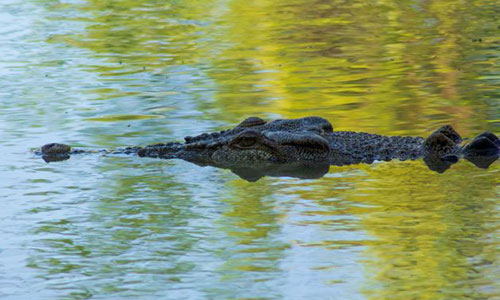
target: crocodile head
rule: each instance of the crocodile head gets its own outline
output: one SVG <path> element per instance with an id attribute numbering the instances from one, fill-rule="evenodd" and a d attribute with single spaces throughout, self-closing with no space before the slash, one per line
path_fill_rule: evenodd
<path id="1" fill-rule="evenodd" d="M 139 156 L 167 158 L 179 158 L 202 165 L 212 165 L 221 166 L 262 164 L 279 162 L 314 161 L 324 160 L 330 150 L 330 146 L 326 138 L 333 130 L 332 125 L 325 119 L 318 117 L 308 117 L 297 119 L 280 119 L 268 122 L 256 117 L 249 117 L 232 129 L 218 132 L 206 133 L 193 137 L 189 136 L 185 137 L 185 143 L 173 143 L 148 146 L 137 152 Z"/>

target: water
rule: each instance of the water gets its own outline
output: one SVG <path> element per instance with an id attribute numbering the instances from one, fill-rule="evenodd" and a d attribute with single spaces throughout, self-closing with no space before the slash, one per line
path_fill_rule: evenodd
<path id="1" fill-rule="evenodd" d="M 3 0 L 0 4 L 0 145 L 3 157 L 0 167 L 0 196 L 3 200 L 0 215 L 0 298 L 6 299 L 492 299 L 500 296 L 498 285 L 498 162 L 485 171 L 462 161 L 443 174 L 432 173 L 421 161 L 392 162 L 331 168 L 323 178 L 313 180 L 267 177 L 249 183 L 227 170 L 196 166 L 183 161 L 89 155 L 47 165 L 30 151 L 48 142 L 62 142 L 81 147 L 116 147 L 179 140 L 184 136 L 231 127 L 252 114 L 268 119 L 319 115 L 330 120 L 336 130 L 354 130 L 393 135 L 427 135 L 441 125 L 451 124 L 464 136 L 473 136 L 485 130 L 498 131 L 500 94 L 498 6 L 490 1 L 384 1 L 375 3 L 360 1 L 129 1 L 88 1 Z"/>

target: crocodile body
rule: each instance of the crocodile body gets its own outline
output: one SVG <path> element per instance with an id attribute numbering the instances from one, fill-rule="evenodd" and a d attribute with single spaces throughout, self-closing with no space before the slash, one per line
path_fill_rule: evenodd
<path id="1" fill-rule="evenodd" d="M 449 125 L 441 127 L 428 137 L 391 136 L 345 131 L 334 131 L 330 122 L 320 117 L 308 117 L 297 119 L 280 119 L 268 122 L 256 117 L 250 117 L 231 129 L 194 136 L 187 136 L 184 143 L 174 142 L 150 145 L 143 147 L 130 147 L 111 150 L 96 151 L 108 154 L 133 154 L 143 157 L 152 157 L 168 159 L 178 158 L 201 165 L 207 165 L 235 169 L 241 168 L 280 169 L 286 166 L 314 166 L 345 165 L 397 159 L 402 160 L 412 160 L 423 158 L 430 169 L 442 173 L 463 156 L 480 167 L 487 167 L 498 158 L 500 144 L 499 140 L 494 134 L 487 132 L 480 135 L 465 146 L 461 145 L 463 141 L 459 134 Z M 67 159 L 70 155 L 89 152 L 85 150 L 75 149 L 63 144 L 53 143 L 42 147 L 40 152 L 46 161 L 51 161 Z"/>

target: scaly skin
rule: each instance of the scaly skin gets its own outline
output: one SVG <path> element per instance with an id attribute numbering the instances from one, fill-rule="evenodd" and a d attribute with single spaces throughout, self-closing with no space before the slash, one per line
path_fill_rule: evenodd
<path id="1" fill-rule="evenodd" d="M 449 125 L 440 128 L 427 138 L 403 136 L 383 136 L 375 134 L 343 131 L 334 131 L 329 121 L 319 117 L 307 117 L 299 119 L 281 119 L 268 122 L 256 117 L 250 117 L 232 129 L 189 137 L 185 137 L 185 143 L 172 142 L 165 144 L 157 144 L 144 147 L 131 147 L 113 150 L 102 150 L 97 152 L 108 154 L 136 154 L 141 157 L 174 158 L 183 159 L 197 164 L 236 169 L 246 168 L 271 170 L 273 166 L 283 169 L 283 165 L 310 166 L 344 165 L 362 163 L 371 163 L 376 160 L 389 161 L 393 159 L 405 160 L 422 158 L 431 169 L 441 173 L 461 157 L 465 157 L 480 167 L 487 167 L 498 158 L 500 143 L 497 137 L 489 132 L 483 133 L 466 146 L 461 147 L 462 137 Z M 47 161 L 66 160 L 70 155 L 90 152 L 85 150 L 73 149 L 63 144 L 52 143 L 42 147 L 41 153 Z"/>

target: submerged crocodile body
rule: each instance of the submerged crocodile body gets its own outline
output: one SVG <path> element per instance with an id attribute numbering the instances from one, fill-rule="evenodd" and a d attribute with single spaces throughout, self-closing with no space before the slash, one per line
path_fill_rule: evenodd
<path id="1" fill-rule="evenodd" d="M 174 142 L 150 145 L 143 147 L 130 147 L 112 150 L 102 150 L 97 152 L 113 154 L 135 154 L 141 157 L 152 157 L 168 159 L 176 158 L 199 164 L 231 169 L 236 173 L 240 170 L 255 170 L 267 170 L 265 175 L 272 174 L 279 176 L 280 172 L 289 173 L 295 170 L 309 170 L 315 174 L 315 170 L 327 170 L 330 165 L 346 165 L 379 161 L 423 159 L 430 169 L 442 173 L 462 157 L 472 162 L 478 167 L 486 168 L 498 158 L 500 141 L 493 133 L 486 132 L 478 136 L 466 145 L 462 145 L 463 139 L 450 125 L 443 126 L 426 138 L 405 136 L 385 136 L 374 134 L 344 131 L 334 131 L 330 122 L 320 117 L 313 116 L 297 119 L 280 119 L 268 122 L 256 117 L 249 117 L 232 129 L 193 136 L 187 136 L 184 143 Z M 52 143 L 42 146 L 40 153 L 46 161 L 64 160 L 73 154 L 96 152 L 72 148 L 64 144 Z"/>

